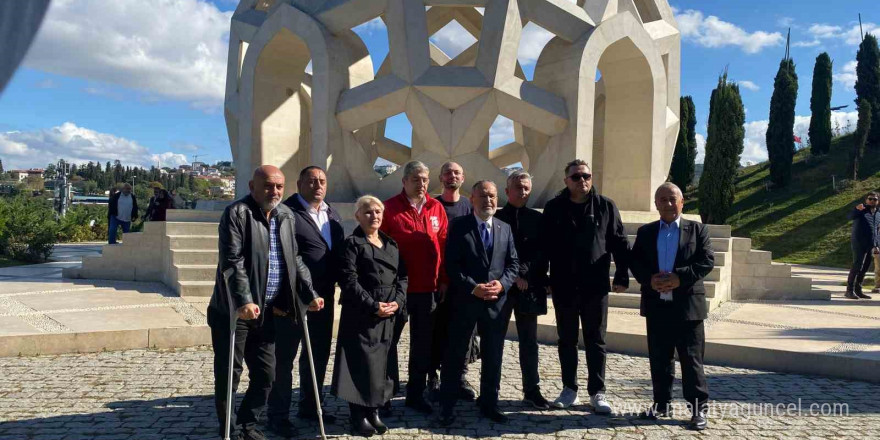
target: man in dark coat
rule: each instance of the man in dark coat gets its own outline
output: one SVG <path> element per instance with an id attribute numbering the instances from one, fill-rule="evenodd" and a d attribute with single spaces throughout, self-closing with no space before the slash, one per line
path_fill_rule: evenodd
<path id="1" fill-rule="evenodd" d="M 265 439 L 256 427 L 256 421 L 266 404 L 274 377 L 274 345 L 275 309 L 298 320 L 306 310 L 317 311 L 323 308 L 324 301 L 313 289 L 310 274 L 300 258 L 295 238 L 295 218 L 293 213 L 281 203 L 285 178 L 278 167 L 265 165 L 256 169 L 250 183 L 250 194 L 228 206 L 221 217 L 219 228 L 219 259 L 214 292 L 208 307 L 207 319 L 211 330 L 214 355 L 215 402 L 222 438 L 225 425 L 229 370 L 230 332 L 235 328 L 234 361 L 232 383 L 233 392 L 237 388 L 242 370 L 242 359 L 248 364 L 250 382 L 237 415 L 237 421 L 244 430 L 232 438 Z M 236 416 L 232 415 L 231 426 L 236 427 Z"/>
<path id="2" fill-rule="evenodd" d="M 653 420 L 670 415 L 675 366 L 674 355 L 676 350 L 681 363 L 683 395 L 692 411 L 689 429 L 702 430 L 707 427 L 708 388 L 703 367 L 705 343 L 704 322 L 708 315 L 703 279 L 714 268 L 714 254 L 711 247 L 708 229 L 705 225 L 681 218 L 683 199 L 680 189 L 669 181 L 660 186 L 655 193 L 655 204 L 662 219 L 640 227 L 632 251 L 630 268 L 641 287 L 641 315 L 646 317 L 648 349 L 654 400 L 653 406 L 640 415 L 644 418 Z"/>
<path id="3" fill-rule="evenodd" d="M 538 239 L 540 232 L 541 213 L 526 206 L 529 198 L 532 185 L 531 175 L 524 171 L 516 171 L 508 177 L 506 191 L 508 204 L 496 214 L 496 218 L 510 225 L 515 241 L 519 262 L 519 273 L 509 293 L 510 299 L 507 306 L 513 308 L 518 339 L 520 368 L 522 373 L 523 399 L 537 409 L 545 410 L 550 408 L 549 403 L 543 396 L 540 390 L 540 379 L 538 365 L 537 317 L 547 313 L 547 288 L 540 283 L 545 277 L 535 275 L 547 272 L 546 266 L 540 266 Z"/>
<path id="4" fill-rule="evenodd" d="M 455 318 L 450 324 L 448 343 L 441 373 L 441 398 L 442 410 L 440 422 L 443 426 L 450 426 L 454 421 L 453 409 L 459 397 L 459 380 L 466 361 L 469 343 L 475 327 L 479 327 L 482 360 L 480 382 L 480 395 L 477 401 L 481 414 L 497 423 L 506 423 L 507 417 L 497 407 L 500 386 L 504 341 L 512 310 L 505 306 L 518 272 L 518 260 L 512 233 L 509 225 L 493 217 L 497 208 L 497 187 L 492 181 L 479 181 L 474 185 L 471 198 L 475 215 L 456 219 L 449 231 L 445 256 L 446 271 L 450 281 L 450 311 Z"/>
<path id="5" fill-rule="evenodd" d="M 121 226 L 124 233 L 129 233 L 131 224 L 138 218 L 138 206 L 136 198 L 132 192 L 132 186 L 126 182 L 121 190 L 110 196 L 108 204 L 108 238 L 109 244 L 115 244 L 117 241 L 117 229 Z M 120 205 L 123 207 L 120 211 Z"/>
<path id="6" fill-rule="evenodd" d="M 326 173 L 320 167 L 311 166 L 302 170 L 297 181 L 298 192 L 284 201 L 296 217 L 295 234 L 299 254 L 311 275 L 314 288 L 326 306 L 319 311 L 309 313 L 308 323 L 317 381 L 320 390 L 323 385 L 330 354 L 335 304 L 335 288 L 338 277 L 338 264 L 335 254 L 335 247 L 340 245 L 344 239 L 344 232 L 340 217 L 332 207 L 324 201 L 327 187 Z M 289 418 L 292 394 L 292 365 L 299 345 L 304 344 L 302 328 L 291 317 L 277 317 L 276 322 L 276 369 L 275 382 L 269 397 L 267 414 L 269 428 L 278 434 L 287 437 L 295 436 L 295 430 Z M 299 370 L 300 396 L 297 417 L 317 421 L 316 405 L 308 359 L 300 355 Z M 323 413 L 324 420 L 332 424 L 335 420 L 334 415 Z"/>
<path id="7" fill-rule="evenodd" d="M 877 192 L 870 192 L 863 203 L 858 205 L 849 213 L 848 218 L 853 220 L 851 239 L 851 244 L 853 255 L 853 263 L 848 277 L 845 297 L 851 299 L 870 299 L 870 296 L 863 293 L 862 284 L 866 273 L 871 263 L 873 254 L 880 252 L 880 235 L 877 230 L 880 226 L 880 210 L 878 210 L 878 197 L 880 197 Z"/>
<path id="8" fill-rule="evenodd" d="M 612 200 L 598 194 L 592 183 L 592 173 L 586 162 L 576 159 L 566 165 L 564 182 L 567 186 L 560 194 L 545 205 L 541 229 L 542 265 L 549 263 L 551 292 L 557 324 L 559 358 L 564 388 L 553 404 L 558 409 L 580 404 L 577 379 L 579 320 L 583 331 L 588 371 L 588 390 L 593 411 L 598 414 L 609 414 L 613 411 L 605 396 L 606 332 L 609 291 L 622 292 L 628 287 L 627 259 L 629 246 L 619 211 Z M 613 287 L 609 281 L 610 266 L 612 254 L 616 266 Z"/>

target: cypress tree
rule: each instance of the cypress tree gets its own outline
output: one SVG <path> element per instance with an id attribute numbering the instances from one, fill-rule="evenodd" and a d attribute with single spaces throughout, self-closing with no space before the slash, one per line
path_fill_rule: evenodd
<path id="1" fill-rule="evenodd" d="M 691 158 L 689 154 L 688 135 L 688 128 L 691 117 L 689 113 L 689 108 L 685 97 L 680 97 L 680 126 L 673 157 L 668 180 L 672 182 L 685 191 L 692 177 L 688 170 L 694 168 L 688 166 L 688 162 Z"/>
<path id="2" fill-rule="evenodd" d="M 869 148 L 880 148 L 880 51 L 876 37 L 871 34 L 867 34 L 860 45 L 857 55 L 857 80 L 855 86 L 857 97 L 856 102 L 861 110 L 861 100 L 866 101 L 872 110 L 871 125 L 866 143 Z"/>
<path id="3" fill-rule="evenodd" d="M 3 174 L 4 172 L 2 161 L 2 159 L 0 159 L 0 174 Z"/>
<path id="4" fill-rule="evenodd" d="M 813 73 L 811 102 L 810 100 L 811 118 L 808 132 L 811 146 L 811 153 L 815 155 L 823 155 L 829 153 L 832 135 L 830 106 L 832 91 L 832 61 L 828 53 L 824 52 L 817 57 Z"/>
<path id="5" fill-rule="evenodd" d="M 731 213 L 735 189 L 735 180 L 741 154 L 744 147 L 744 127 L 745 115 L 738 85 L 728 81 L 726 71 L 719 79 L 718 85 L 711 95 L 707 135 L 706 154 L 703 173 L 699 186 L 699 204 L 700 214 L 704 223 L 715 224 L 724 224 Z"/>
<path id="6" fill-rule="evenodd" d="M 780 64 L 774 83 L 774 91 L 771 99 L 768 129 L 766 133 L 766 141 L 770 166 L 770 179 L 775 186 L 782 187 L 787 186 L 791 179 L 791 166 L 795 150 L 793 137 L 794 119 L 798 85 L 794 62 L 791 58 L 786 58 Z"/>
<path id="7" fill-rule="evenodd" d="M 859 117 L 855 134 L 853 138 L 853 149 L 850 155 L 850 171 L 852 172 L 853 180 L 857 180 L 860 160 L 864 155 L 866 142 L 870 135 L 872 122 L 872 105 L 866 100 L 861 100 L 858 107 Z"/>
<path id="8" fill-rule="evenodd" d="M 688 162 L 689 168 L 688 174 L 689 178 L 688 182 L 689 184 L 693 182 L 695 175 L 695 162 L 697 155 L 696 128 L 696 115 L 694 102 L 691 96 L 686 96 L 685 98 L 688 108 L 688 112 L 689 118 L 687 127 L 688 133 L 688 150 L 689 158 Z"/>

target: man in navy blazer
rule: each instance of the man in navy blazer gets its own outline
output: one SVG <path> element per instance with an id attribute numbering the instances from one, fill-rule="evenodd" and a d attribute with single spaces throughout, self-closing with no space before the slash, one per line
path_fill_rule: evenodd
<path id="1" fill-rule="evenodd" d="M 709 394 L 703 366 L 705 343 L 704 322 L 708 313 L 703 279 L 714 268 L 714 255 L 706 225 L 681 218 L 684 197 L 677 185 L 667 182 L 660 186 L 655 193 L 655 204 L 662 219 L 640 227 L 632 250 L 630 269 L 641 286 L 641 315 L 646 317 L 647 337 L 654 404 L 640 416 L 652 420 L 670 415 L 675 366 L 674 354 L 677 350 L 681 365 L 683 395 L 693 414 L 688 428 L 701 431 L 707 427 L 706 417 Z"/>
<path id="2" fill-rule="evenodd" d="M 509 225 L 493 217 L 497 209 L 497 185 L 493 182 L 484 180 L 474 184 L 471 199 L 475 215 L 457 218 L 451 225 L 447 239 L 445 257 L 446 271 L 450 279 L 450 308 L 453 319 L 450 323 L 448 342 L 441 373 L 441 425 L 448 426 L 454 422 L 453 410 L 458 396 L 458 383 L 465 364 L 469 341 L 475 326 L 479 327 L 482 360 L 480 386 L 480 395 L 477 401 L 481 414 L 498 423 L 504 423 L 508 419 L 497 407 L 500 384 L 504 341 L 511 314 L 511 308 L 505 306 L 509 289 L 514 285 L 518 272 L 518 260 L 512 232 Z"/>
<path id="3" fill-rule="evenodd" d="M 335 300 L 335 286 L 339 276 L 336 252 L 344 239 L 344 231 L 339 215 L 324 199 L 328 187 L 325 171 L 317 166 L 309 166 L 301 171 L 297 181 L 298 192 L 284 201 L 296 218 L 295 237 L 301 258 L 312 276 L 314 289 L 324 301 L 325 307 L 320 311 L 310 313 L 308 322 L 318 387 L 323 385 L 331 350 Z M 299 345 L 304 344 L 301 326 L 291 319 L 276 319 L 276 378 L 269 398 L 267 415 L 270 429 L 283 437 L 295 436 L 295 429 L 289 419 L 292 391 L 292 367 Z M 318 418 L 307 356 L 300 356 L 299 369 L 300 398 L 297 416 L 311 421 Z M 331 423 L 335 420 L 334 416 L 324 413 L 324 420 Z"/>

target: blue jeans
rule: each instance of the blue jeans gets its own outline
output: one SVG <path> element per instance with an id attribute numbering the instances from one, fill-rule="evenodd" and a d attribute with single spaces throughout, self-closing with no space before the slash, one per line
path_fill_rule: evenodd
<path id="1" fill-rule="evenodd" d="M 109 222 L 108 234 L 109 244 L 117 244 L 117 229 L 121 225 L 124 233 L 129 233 L 131 224 L 131 222 L 126 222 L 118 220 L 116 217 L 110 217 Z"/>

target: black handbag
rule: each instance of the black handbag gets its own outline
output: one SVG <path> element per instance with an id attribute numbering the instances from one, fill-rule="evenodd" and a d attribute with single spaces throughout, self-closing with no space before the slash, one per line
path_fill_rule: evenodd
<path id="1" fill-rule="evenodd" d="M 539 316 L 548 314 L 547 301 L 547 295 L 546 290 L 542 287 L 538 287 L 534 288 L 530 286 L 526 291 L 517 292 L 516 311 L 521 314 L 534 315 Z"/>

